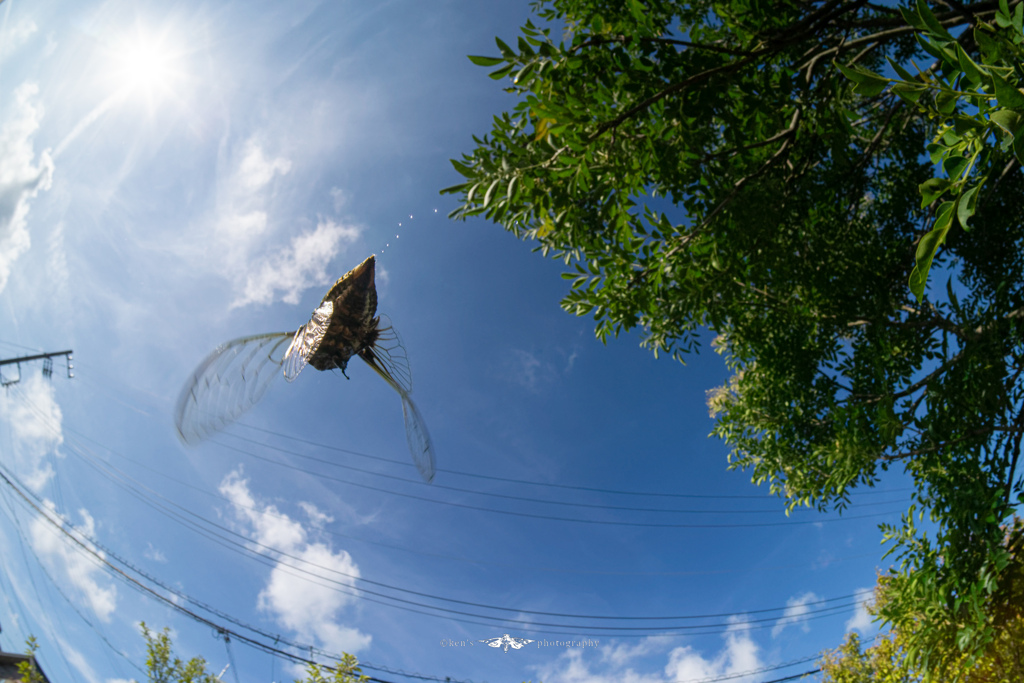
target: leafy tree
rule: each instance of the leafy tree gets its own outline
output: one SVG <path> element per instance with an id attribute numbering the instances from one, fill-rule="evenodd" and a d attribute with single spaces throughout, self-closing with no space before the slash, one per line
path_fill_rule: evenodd
<path id="1" fill-rule="evenodd" d="M 731 446 L 730 463 L 786 498 L 790 506 L 845 509 L 856 486 L 872 486 L 889 467 L 900 466 L 915 479 L 914 501 L 900 525 L 883 529 L 901 563 L 881 618 L 897 625 L 920 620 L 901 651 L 917 667 L 934 669 L 939 635 L 973 658 L 997 637 L 990 617 L 1011 553 L 1000 527 L 1023 498 L 1018 465 L 1023 430 L 1024 192 L 1023 6 L 1020 2 L 906 1 L 898 8 L 864 0 L 539 0 L 514 47 L 497 38 L 498 57 L 471 56 L 516 98 L 471 152 L 452 162 L 466 182 L 443 190 L 461 197 L 453 218 L 482 215 L 568 264 L 571 287 L 562 304 L 569 313 L 593 315 L 600 340 L 639 327 L 643 346 L 683 360 L 705 327 L 719 333 L 715 345 L 734 373 L 727 385 L 708 396 L 718 435 Z"/>
<path id="2" fill-rule="evenodd" d="M 168 627 L 159 632 L 152 632 L 143 621 L 140 626 L 147 648 L 146 668 L 148 683 L 219 683 L 219 679 L 207 670 L 205 659 L 199 655 L 185 661 L 174 655 Z"/>
<path id="3" fill-rule="evenodd" d="M 34 636 L 30 635 L 26 641 L 26 655 L 31 659 L 17 663 L 17 669 L 21 679 L 22 683 L 44 683 L 45 679 L 36 662 L 35 655 L 38 650 L 38 644 Z"/>
<path id="4" fill-rule="evenodd" d="M 174 655 L 168 628 L 155 634 L 142 622 L 141 629 L 147 645 L 146 669 L 149 683 L 221 683 L 219 679 L 207 670 L 205 659 L 199 655 L 185 662 Z M 307 667 L 307 676 L 295 683 L 367 683 L 368 677 L 362 675 L 356 657 L 344 652 L 343 658 L 332 666 L 309 663 Z"/>
<path id="5" fill-rule="evenodd" d="M 314 663 L 307 664 L 307 673 L 306 678 L 295 683 L 366 683 L 370 677 L 361 674 L 361 670 L 358 666 L 358 661 L 353 655 L 345 653 L 342 660 L 334 667 L 330 668 Z"/>
<path id="6" fill-rule="evenodd" d="M 921 618 L 896 623 L 890 632 L 881 636 L 877 644 L 862 650 L 857 633 L 850 633 L 845 643 L 836 651 L 826 653 L 821 663 L 824 683 L 914 683 L 941 675 L 945 679 L 959 678 L 968 683 L 1005 683 L 1024 680 L 1024 523 L 1016 518 L 1007 533 L 1007 545 L 1012 553 L 992 609 L 988 615 L 997 634 L 977 657 L 973 658 L 959 650 L 950 636 L 955 629 L 949 624 L 936 628 L 932 622 L 925 636 L 933 642 L 932 661 L 928 671 L 924 673 L 906 660 L 906 650 L 914 645 L 913 633 L 923 627 Z M 892 607 L 892 601 L 902 599 L 903 593 L 898 583 L 909 579 L 905 576 L 881 576 L 876 589 L 876 603 L 870 610 L 876 613 Z"/>

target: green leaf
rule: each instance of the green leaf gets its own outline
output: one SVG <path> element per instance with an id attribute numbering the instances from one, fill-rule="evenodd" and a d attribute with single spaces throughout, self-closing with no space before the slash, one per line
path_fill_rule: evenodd
<path id="1" fill-rule="evenodd" d="M 985 123 L 975 118 L 967 116 L 956 116 L 954 119 L 954 130 L 956 135 L 962 137 L 973 131 L 986 128 Z"/>
<path id="2" fill-rule="evenodd" d="M 856 83 L 854 92 L 869 97 L 876 95 L 882 92 L 888 84 L 889 80 L 860 67 L 851 67 L 842 65 L 837 62 L 832 62 L 848 79 Z"/>
<path id="3" fill-rule="evenodd" d="M 473 63 L 480 66 L 494 66 L 505 61 L 503 58 L 469 55 L 468 59 Z"/>
<path id="4" fill-rule="evenodd" d="M 461 175 L 467 178 L 471 178 L 477 175 L 477 171 L 471 167 L 457 160 L 452 159 L 451 162 L 456 171 Z"/>
<path id="5" fill-rule="evenodd" d="M 634 18 L 640 26 L 644 26 L 647 22 L 647 19 L 644 6 L 639 0 L 626 0 L 630 11 Z"/>
<path id="6" fill-rule="evenodd" d="M 974 28 L 974 37 L 982 54 L 982 59 L 986 64 L 990 64 L 998 60 L 1001 53 L 1001 47 L 999 43 L 988 30 L 984 30 L 981 26 Z"/>
<path id="7" fill-rule="evenodd" d="M 919 30 L 924 31 L 928 31 L 928 26 L 922 19 L 919 13 L 912 8 L 908 7 L 898 7 L 899 11 L 903 17 L 904 21 L 911 26 Z"/>
<path id="8" fill-rule="evenodd" d="M 927 31 L 932 35 L 944 40 L 954 40 L 951 34 L 941 25 L 924 0 L 917 0 L 916 6 L 917 12 L 927 27 Z"/>
<path id="9" fill-rule="evenodd" d="M 918 81 L 918 77 L 912 74 L 904 67 L 894 60 L 886 56 L 887 61 L 890 65 L 903 80 L 909 83 L 915 83 Z"/>
<path id="10" fill-rule="evenodd" d="M 1014 137 L 1012 145 L 1014 153 L 1018 161 L 1019 162 L 1024 163 L 1024 135 L 1018 135 Z"/>
<path id="11" fill-rule="evenodd" d="M 1011 136 L 1016 137 L 1021 128 L 1022 120 L 1022 115 L 1016 112 L 1008 110 L 998 110 L 990 113 L 990 120 Z"/>
<path id="12" fill-rule="evenodd" d="M 982 182 L 966 191 L 962 195 L 957 203 L 957 217 L 959 224 L 963 227 L 965 231 L 970 231 L 968 220 L 974 215 L 977 204 L 978 193 L 982 186 L 984 179 Z"/>
<path id="13" fill-rule="evenodd" d="M 933 178 L 926 181 L 919 186 L 919 190 L 922 196 L 921 208 L 925 207 L 929 205 L 949 188 L 952 183 L 948 178 Z"/>
<path id="14" fill-rule="evenodd" d="M 954 43 L 961 69 L 969 81 L 976 86 L 987 81 L 987 72 L 984 72 L 982 68 L 974 62 L 958 43 Z"/>
<path id="15" fill-rule="evenodd" d="M 495 40 L 497 45 L 503 56 L 507 59 L 514 58 L 516 54 L 507 44 L 503 42 L 500 38 L 496 37 Z"/>
<path id="16" fill-rule="evenodd" d="M 970 163 L 967 159 L 961 156 L 951 156 L 943 162 L 942 167 L 948 177 L 954 181 L 958 181 Z"/>
<path id="17" fill-rule="evenodd" d="M 500 80 L 506 76 L 517 66 L 513 63 L 495 71 L 490 73 L 489 77 L 496 80 Z"/>
<path id="18" fill-rule="evenodd" d="M 461 191 L 469 185 L 468 183 L 464 183 L 455 185 L 444 188 L 439 191 L 440 194 L 452 194 L 457 193 Z"/>
<path id="19" fill-rule="evenodd" d="M 916 264 L 910 276 L 909 286 L 918 301 L 922 301 L 924 296 L 924 290 L 931 264 L 938 249 L 943 244 L 952 225 L 952 219 L 954 206 L 954 202 L 946 202 L 938 209 L 935 227 L 921 239 L 918 245 L 916 255 Z"/>
<path id="20" fill-rule="evenodd" d="M 924 86 L 901 82 L 897 82 L 892 85 L 891 91 L 902 99 L 913 104 L 917 103 L 920 98 L 928 89 Z"/>
<path id="21" fill-rule="evenodd" d="M 994 82 L 997 100 L 1000 106 L 1012 109 L 1024 109 L 1024 94 L 1013 85 L 1001 74 L 996 71 L 992 71 L 991 76 Z"/>
<path id="22" fill-rule="evenodd" d="M 959 63 L 955 54 L 941 45 L 928 38 L 924 38 L 921 34 L 914 34 L 919 45 L 927 52 L 934 57 L 943 61 L 955 69 L 959 70 Z"/>
<path id="23" fill-rule="evenodd" d="M 951 91 L 941 90 L 935 95 L 935 104 L 936 108 L 940 113 L 949 115 L 955 111 L 958 98 L 957 94 Z"/>

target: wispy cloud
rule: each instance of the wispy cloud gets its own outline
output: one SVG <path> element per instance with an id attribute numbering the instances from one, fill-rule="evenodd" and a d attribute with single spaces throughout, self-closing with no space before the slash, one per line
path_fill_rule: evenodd
<path id="1" fill-rule="evenodd" d="M 11 109 L 3 115 L 6 121 L 0 130 L 0 293 L 4 290 L 11 274 L 14 262 L 30 248 L 31 241 L 27 225 L 29 202 L 39 191 L 50 189 L 54 167 L 49 151 L 43 151 L 37 159 L 33 146 L 33 139 L 43 115 L 42 107 L 35 102 L 39 87 L 26 83 L 15 89 Z"/>
<path id="2" fill-rule="evenodd" d="M 788 625 L 795 624 L 803 624 L 802 629 L 805 634 L 809 631 L 809 626 L 805 623 L 810 611 L 809 603 L 813 603 L 822 599 L 813 592 L 808 592 L 798 597 L 789 599 L 785 610 L 782 617 L 778 620 L 772 629 L 771 634 L 773 638 L 778 636 Z"/>
<path id="3" fill-rule="evenodd" d="M 599 658 L 588 658 L 586 648 L 571 648 L 551 663 L 535 667 L 539 678 L 546 683 L 663 683 L 736 675 L 763 667 L 757 646 L 750 637 L 749 623 L 735 619 L 723 636 L 725 644 L 717 654 L 708 657 L 689 646 L 670 648 L 668 637 L 652 636 L 635 643 L 625 644 L 617 643 L 601 646 Z M 667 651 L 667 660 L 660 672 L 646 673 L 638 671 L 640 660 Z"/>
<path id="4" fill-rule="evenodd" d="M 147 548 L 143 553 L 146 558 L 159 563 L 166 563 L 167 559 L 163 552 L 156 548 L 150 541 Z"/>
<path id="5" fill-rule="evenodd" d="M 283 248 L 273 255 L 265 257 L 252 266 L 252 272 L 245 277 L 245 284 L 241 296 L 232 303 L 231 308 L 238 307 L 251 303 L 268 304 L 278 297 L 286 303 L 297 304 L 303 291 L 311 286 L 328 284 L 332 279 L 325 269 L 339 252 L 342 244 L 354 242 L 360 233 L 357 229 L 322 219 L 315 230 L 295 237 L 289 247 Z"/>
<path id="6" fill-rule="evenodd" d="M 875 625 L 871 616 L 868 612 L 868 607 L 872 606 L 874 593 L 872 588 L 861 588 L 856 591 L 857 606 L 854 615 L 846 622 L 845 627 L 847 632 L 855 630 L 865 635 L 877 628 Z"/>
<path id="7" fill-rule="evenodd" d="M 60 406 L 56 401 L 53 385 L 36 372 L 32 372 L 26 367 L 20 371 L 26 373 L 13 391 L 0 392 L 0 413 L 7 422 L 12 436 L 12 449 L 6 461 L 30 489 L 39 492 L 54 475 L 53 466 L 47 461 L 50 454 L 59 455 L 59 446 L 63 443 L 62 424 L 63 415 Z M 16 377 L 18 370 L 13 371 L 6 365 L 4 378 Z"/>
<path id="8" fill-rule="evenodd" d="M 763 664 L 758 653 L 759 648 L 750 636 L 750 624 L 740 620 L 734 620 L 723 637 L 726 641 L 725 646 L 716 656 L 710 659 L 704 657 L 688 646 L 676 648 L 670 654 L 669 664 L 665 668 L 666 678 L 670 681 L 699 679 L 712 677 L 729 676 L 761 668 Z"/>
<path id="9" fill-rule="evenodd" d="M 116 586 L 104 585 L 100 580 L 104 570 L 96 560 L 76 549 L 45 520 L 37 515 L 30 527 L 31 544 L 37 555 L 59 578 L 78 589 L 93 612 L 103 621 L 108 621 L 116 608 L 117 596 Z M 78 510 L 83 522 L 74 527 L 90 538 L 96 535 L 95 521 L 89 512 L 85 508 Z M 56 514 L 55 508 L 50 501 L 46 501 L 52 516 Z M 103 557 L 102 552 L 94 548 L 94 552 Z"/>
<path id="10" fill-rule="evenodd" d="M 219 491 L 234 504 L 233 513 L 253 540 L 289 556 L 279 558 L 257 600 L 258 607 L 272 615 L 281 626 L 294 632 L 302 640 L 316 644 L 331 652 L 356 652 L 369 646 L 371 637 L 356 628 L 342 624 L 341 613 L 352 601 L 356 578 L 361 574 L 352 557 L 344 550 L 335 551 L 327 544 L 311 538 L 311 531 L 300 522 L 280 512 L 275 505 L 257 502 L 240 470 L 236 470 L 223 479 Z M 328 521 L 329 517 L 311 504 L 305 503 L 302 507 L 310 518 L 310 527 L 314 528 Z M 346 588 L 348 593 L 340 592 L 337 588 Z"/>
<path id="11" fill-rule="evenodd" d="M 23 16 L 12 24 L 3 28 L 3 38 L 0 42 L 0 59 L 4 59 L 19 49 L 28 42 L 29 38 L 37 32 L 38 28 L 36 24 L 31 18 Z"/>
<path id="12" fill-rule="evenodd" d="M 230 307 L 235 308 L 253 304 L 269 304 L 276 300 L 296 304 L 306 289 L 330 283 L 333 279 L 326 268 L 345 246 L 355 241 L 361 233 L 359 227 L 320 217 L 315 228 L 295 234 L 290 227 L 296 223 L 290 215 L 287 223 L 273 219 L 279 182 L 292 171 L 292 160 L 270 154 L 252 137 L 241 148 L 237 158 L 219 184 L 217 203 L 211 234 L 217 246 L 211 251 L 217 256 L 207 260 L 209 267 L 229 279 L 237 293 Z M 341 192 L 334 188 L 331 193 L 337 203 L 341 201 Z"/>
<path id="13" fill-rule="evenodd" d="M 509 364 L 511 380 L 530 391 L 537 391 L 541 382 L 549 378 L 552 368 L 543 363 L 534 353 L 513 348 L 510 355 Z"/>

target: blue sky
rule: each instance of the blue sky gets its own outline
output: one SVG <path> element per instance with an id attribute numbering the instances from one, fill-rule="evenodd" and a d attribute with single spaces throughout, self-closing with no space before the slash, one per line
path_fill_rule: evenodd
<path id="1" fill-rule="evenodd" d="M 437 191 L 459 181 L 450 164 L 511 100 L 466 54 L 494 54 L 494 35 L 510 41 L 530 13 L 527 2 L 85 2 L 8 0 L 0 5 L 0 359 L 42 350 L 74 349 L 75 377 L 41 378 L 39 363 L 21 366 L 22 380 L 0 394 L 0 464 L 48 514 L 138 580 L 184 605 L 185 595 L 266 633 L 324 652 L 352 651 L 382 680 L 406 681 L 397 669 L 443 680 L 666 683 L 728 676 L 775 667 L 838 645 L 849 629 L 875 634 L 852 595 L 873 585 L 882 554 L 877 523 L 897 520 L 910 494 L 897 475 L 856 498 L 845 519 L 800 510 L 786 518 L 781 503 L 727 467 L 727 447 L 711 438 L 705 392 L 727 380 L 722 360 L 706 348 L 685 366 L 649 355 L 630 334 L 603 345 L 593 339 L 592 322 L 562 313 L 563 269 L 486 221 L 449 222 L 453 201 Z M 19 651 L 29 633 L 39 638 L 41 663 L 52 681 L 104 682 L 139 678 L 144 653 L 137 622 L 172 629 L 180 655 L 203 655 L 226 681 L 292 681 L 295 666 L 232 640 L 137 591 L 74 546 L 5 484 L 0 494 L 0 648 Z M 377 254 L 379 307 L 400 331 L 411 360 L 416 400 L 433 436 L 439 470 L 433 486 L 421 483 L 407 453 L 399 398 L 361 363 L 344 376 L 307 369 L 293 385 L 280 382 L 237 424 L 193 449 L 176 440 L 171 415 L 181 385 L 204 356 L 227 339 L 294 328 L 306 321 L 331 282 L 372 253 Z M 508 654 L 473 642 L 506 634 L 539 641 Z M 763 682 L 814 667 L 806 663 L 731 679 Z M 544 641 L 587 641 L 587 647 L 540 644 Z M 217 624 L 242 628 L 194 607 Z"/>

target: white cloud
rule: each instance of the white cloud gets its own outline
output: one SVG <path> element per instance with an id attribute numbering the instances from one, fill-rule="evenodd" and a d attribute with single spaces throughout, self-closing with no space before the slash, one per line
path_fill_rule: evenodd
<path id="1" fill-rule="evenodd" d="M 535 667 L 539 679 L 547 683 L 670 683 L 722 676 L 732 676 L 763 667 L 758 652 L 758 647 L 749 636 L 749 623 L 734 621 L 723 636 L 725 641 L 724 647 L 710 659 L 689 646 L 674 647 L 667 654 L 667 662 L 661 671 L 656 673 L 644 673 L 636 670 L 639 658 L 647 658 L 669 649 L 669 638 L 662 636 L 652 636 L 632 644 L 615 643 L 601 647 L 599 661 L 586 661 L 587 648 L 569 648 L 553 662 Z"/>
<path id="2" fill-rule="evenodd" d="M 153 546 L 150 541 L 147 548 L 144 552 L 144 556 L 149 559 L 159 563 L 166 563 L 168 558 L 158 549 Z"/>
<path id="3" fill-rule="evenodd" d="M 283 157 L 279 157 L 272 160 L 267 159 L 261 147 L 251 140 L 246 143 L 244 155 L 239 168 L 238 179 L 243 189 L 252 192 L 260 191 L 271 181 L 276 174 L 287 175 L 291 169 L 291 161 Z"/>
<path id="4" fill-rule="evenodd" d="M 707 659 L 688 646 L 676 648 L 670 653 L 669 662 L 665 669 L 665 674 L 668 681 L 682 681 L 723 676 L 731 676 L 761 668 L 763 664 L 758 654 L 758 646 L 749 636 L 750 627 L 748 623 L 734 619 L 724 636 L 727 645 L 712 659 Z"/>
<path id="5" fill-rule="evenodd" d="M 26 485 L 38 493 L 54 475 L 53 466 L 46 460 L 50 453 L 59 455 L 58 448 L 63 442 L 62 427 L 62 411 L 55 399 L 54 387 L 51 382 L 43 378 L 30 364 L 20 369 L 23 374 L 14 391 L 0 392 L 0 413 L 8 423 L 12 439 L 12 451 L 8 456 L 8 462 Z M 12 374 L 17 377 L 18 369 L 11 373 L 10 366 L 5 366 L 4 377 L 9 380 Z"/>
<path id="6" fill-rule="evenodd" d="M 348 198 L 345 192 L 341 189 L 337 187 L 332 187 L 330 192 L 333 202 L 333 206 L 336 213 L 340 211 L 343 206 L 348 202 Z"/>
<path id="7" fill-rule="evenodd" d="M 874 596 L 873 589 L 869 588 L 861 588 L 856 591 L 857 606 L 854 614 L 846 623 L 845 627 L 847 632 L 855 630 L 859 631 L 864 636 L 876 628 L 870 614 L 868 613 L 867 608 L 872 605 Z"/>
<path id="8" fill-rule="evenodd" d="M 549 365 L 543 362 L 533 353 L 517 349 L 512 349 L 510 357 L 507 362 L 509 370 L 509 377 L 515 383 L 535 393 L 543 381 L 550 378 L 552 369 Z"/>
<path id="9" fill-rule="evenodd" d="M 300 639 L 318 644 L 328 651 L 356 653 L 370 644 L 371 637 L 355 628 L 341 624 L 341 613 L 352 601 L 360 571 L 350 554 L 343 550 L 335 551 L 327 544 L 310 538 L 310 532 L 299 522 L 282 513 L 273 505 L 258 502 L 249 489 L 248 482 L 237 469 L 224 479 L 218 490 L 234 504 L 235 518 L 244 525 L 249 536 L 258 543 L 273 548 L 281 553 L 265 586 L 258 596 L 258 607 L 272 615 L 280 625 L 296 633 Z M 301 506 L 310 517 L 313 529 L 331 519 L 308 502 Z"/>
<path id="10" fill-rule="evenodd" d="M 114 585 L 102 585 L 98 579 L 103 573 L 102 566 L 94 559 L 75 547 L 49 523 L 37 515 L 30 527 L 30 534 L 32 546 L 41 561 L 71 585 L 78 588 L 88 605 L 101 620 L 108 621 L 116 607 L 117 591 Z M 85 508 L 78 510 L 83 522 L 75 526 L 84 536 L 95 537 L 95 521 Z M 52 517 L 56 514 L 54 505 L 49 501 L 45 501 Z M 92 549 L 102 557 L 103 553 L 97 549 Z"/>
<path id="11" fill-rule="evenodd" d="M 802 629 L 804 633 L 809 632 L 809 626 L 805 623 L 810 610 L 809 603 L 820 601 L 822 599 L 812 592 L 808 592 L 798 597 L 789 599 L 785 610 L 782 617 L 777 621 L 772 630 L 771 634 L 773 638 L 777 637 L 788 625 L 803 623 Z"/>
<path id="12" fill-rule="evenodd" d="M 293 238 L 290 248 L 285 248 L 253 265 L 250 272 L 245 278 L 243 294 L 232 303 L 231 308 L 238 307 L 251 303 L 268 304 L 274 300 L 276 292 L 281 291 L 280 299 L 287 303 L 297 304 L 303 291 L 311 286 L 329 284 L 333 279 L 326 271 L 326 266 L 338 254 L 341 244 L 354 242 L 360 233 L 357 228 L 342 225 L 322 218 L 316 229 Z"/>
<path id="13" fill-rule="evenodd" d="M 315 228 L 300 232 L 294 229 L 294 218 L 285 222 L 275 217 L 279 210 L 277 192 L 280 181 L 292 171 L 292 161 L 284 157 L 268 154 L 254 138 L 244 144 L 218 184 L 217 200 L 212 229 L 206 231 L 206 262 L 208 267 L 230 281 L 236 293 L 232 308 L 253 304 L 269 304 L 276 300 L 296 304 L 305 289 L 330 283 L 335 278 L 327 273 L 327 266 L 344 247 L 359 238 L 360 228 L 321 217 Z M 337 209 L 343 201 L 343 193 L 335 187 L 331 192 Z"/>
<path id="14" fill-rule="evenodd" d="M 29 202 L 40 190 L 48 190 L 51 184 L 54 167 L 49 151 L 42 151 L 37 162 L 32 140 L 42 118 L 42 108 L 34 103 L 38 90 L 36 85 L 27 83 L 18 87 L 14 92 L 12 110 L 4 114 L 5 122 L 0 131 L 0 293 L 4 290 L 12 270 L 13 263 L 30 248 L 31 241 L 27 226 Z"/>
<path id="15" fill-rule="evenodd" d="M 34 21 L 27 17 L 23 17 L 12 25 L 4 27 L 4 36 L 3 41 L 0 41 L 0 59 L 3 59 L 10 55 L 25 44 L 31 36 L 37 32 L 38 28 Z"/>
<path id="16" fill-rule="evenodd" d="M 663 636 L 650 636 L 633 643 L 615 643 L 601 647 L 601 658 L 603 662 L 609 663 L 616 667 L 621 667 L 636 659 L 667 648 L 670 639 Z"/>

